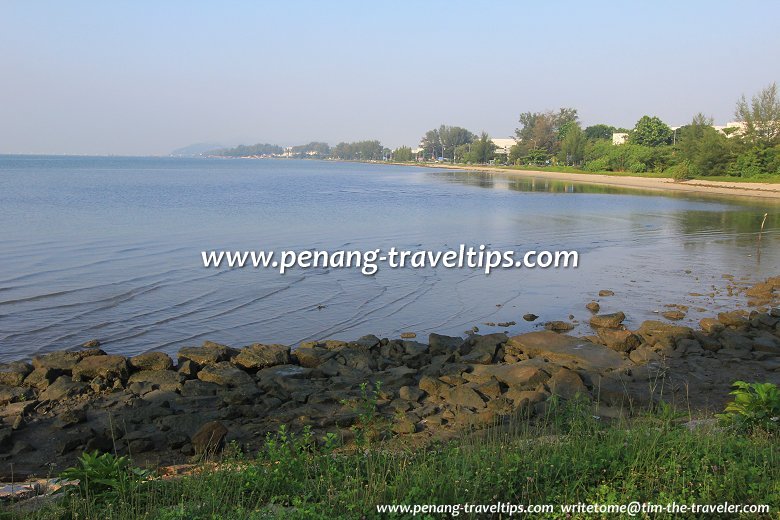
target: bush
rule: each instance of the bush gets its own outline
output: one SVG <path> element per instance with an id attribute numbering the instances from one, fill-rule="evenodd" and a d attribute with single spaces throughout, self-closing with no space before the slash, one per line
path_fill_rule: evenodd
<path id="1" fill-rule="evenodd" d="M 682 181 L 693 178 L 699 174 L 699 172 L 695 165 L 689 161 L 685 160 L 667 169 L 665 172 L 669 175 L 676 181 Z"/>
<path id="2" fill-rule="evenodd" d="M 63 480 L 78 481 L 78 485 L 74 488 L 70 486 L 62 487 L 66 491 L 77 490 L 82 497 L 96 500 L 113 498 L 124 492 L 128 492 L 133 485 L 148 477 L 150 473 L 139 468 L 132 467 L 127 457 L 118 457 L 109 453 L 100 454 L 96 451 L 92 453 L 84 452 L 78 462 L 78 466 L 66 469 L 60 476 Z"/>
<path id="3" fill-rule="evenodd" d="M 736 398 L 726 406 L 725 413 L 717 415 L 721 422 L 742 432 L 752 432 L 758 430 L 774 433 L 780 431 L 780 391 L 777 386 L 771 383 L 749 383 L 742 381 L 737 381 L 732 385 L 736 388 L 730 394 Z"/>

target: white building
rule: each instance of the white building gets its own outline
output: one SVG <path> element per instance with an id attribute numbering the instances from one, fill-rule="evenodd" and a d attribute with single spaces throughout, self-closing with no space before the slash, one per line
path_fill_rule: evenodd
<path id="1" fill-rule="evenodd" d="M 622 145 L 626 143 L 630 134 L 621 132 L 619 133 L 613 133 L 612 136 L 612 144 L 615 145 Z"/>
<path id="2" fill-rule="evenodd" d="M 516 140 L 513 138 L 493 138 L 491 140 L 496 147 L 495 153 L 500 154 L 508 155 L 511 148 L 513 146 L 516 144 Z"/>

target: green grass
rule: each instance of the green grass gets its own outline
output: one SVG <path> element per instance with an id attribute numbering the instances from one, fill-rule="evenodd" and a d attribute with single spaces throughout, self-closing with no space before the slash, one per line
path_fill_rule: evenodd
<path id="1" fill-rule="evenodd" d="M 592 416 L 589 404 L 575 403 L 553 411 L 541 425 L 521 418 L 501 427 L 475 432 L 453 441 L 414 449 L 407 443 L 373 444 L 356 451 L 333 450 L 332 446 L 314 449 L 308 435 L 295 437 L 284 431 L 268 441 L 266 450 L 252 457 L 238 454 L 225 458 L 220 469 L 174 480 L 141 482 L 108 497 L 74 494 L 45 509 L 17 516 L 27 518 L 98 519 L 349 518 L 376 517 L 376 504 L 443 504 L 512 502 L 518 504 L 562 504 L 582 502 L 617 504 L 632 502 L 723 504 L 770 504 L 772 513 L 765 518 L 775 518 L 780 504 L 780 451 L 776 438 L 758 435 L 744 436 L 713 428 L 688 431 L 668 408 L 630 423 L 605 424 Z"/>

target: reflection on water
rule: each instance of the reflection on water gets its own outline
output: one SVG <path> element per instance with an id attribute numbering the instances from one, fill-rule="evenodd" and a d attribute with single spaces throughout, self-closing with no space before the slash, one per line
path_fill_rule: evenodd
<path id="1" fill-rule="evenodd" d="M 589 316 L 584 306 L 600 289 L 611 288 L 617 295 L 601 301 L 604 311 L 624 310 L 632 324 L 656 316 L 669 302 L 690 305 L 689 323 L 705 314 L 696 308 L 721 309 L 735 304 L 727 294 L 715 292 L 725 284 L 723 273 L 752 280 L 777 274 L 780 212 L 774 202 L 700 198 L 541 179 L 409 167 L 309 161 L 203 160 L 148 158 L 4 157 L 0 158 L 0 359 L 22 358 L 34 352 L 74 346 L 94 336 L 105 341 L 106 350 L 131 354 L 153 349 L 173 350 L 208 339 L 238 345 L 259 341 L 293 343 L 310 338 L 333 337 L 351 339 L 367 333 L 391 336 L 407 330 L 458 334 L 475 325 L 490 333 L 482 322 L 518 321 L 510 333 L 535 328 L 519 318 L 528 311 L 547 319 L 564 319 L 570 314 L 585 322 Z M 293 269 L 283 276 L 264 269 L 203 269 L 199 251 L 214 249 L 410 249 L 445 250 L 463 243 L 518 251 L 567 249 L 580 251 L 580 267 L 572 270 L 503 270 L 490 274 L 460 269 L 381 269 L 375 276 L 363 276 L 356 270 Z M 760 264 L 755 253 L 762 214 L 767 213 Z"/>

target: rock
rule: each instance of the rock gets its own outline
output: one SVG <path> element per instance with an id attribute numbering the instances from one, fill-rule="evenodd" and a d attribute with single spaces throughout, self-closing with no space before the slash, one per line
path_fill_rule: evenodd
<path id="1" fill-rule="evenodd" d="M 116 379 L 126 380 L 128 376 L 128 370 L 127 361 L 125 357 L 117 355 L 96 355 L 87 357 L 78 362 L 72 369 L 73 379 L 76 381 L 88 381 L 98 377 L 112 381 Z"/>
<path id="2" fill-rule="evenodd" d="M 614 313 L 591 316 L 590 323 L 591 327 L 596 328 L 611 328 L 613 329 L 620 328 L 622 323 L 626 317 L 623 312 L 618 312 Z"/>
<path id="3" fill-rule="evenodd" d="M 9 404 L 29 400 L 34 398 L 34 392 L 29 388 L 0 386 L 0 406 L 5 406 Z"/>
<path id="4" fill-rule="evenodd" d="M 458 352 L 462 352 L 464 341 L 461 337 L 454 337 L 431 333 L 429 336 L 429 352 L 434 356 L 444 354 L 449 354 Z"/>
<path id="5" fill-rule="evenodd" d="M 184 375 L 175 371 L 162 369 L 164 370 L 144 370 L 131 374 L 128 380 L 128 385 L 135 383 L 148 383 L 153 389 L 157 389 L 165 391 L 181 391 L 182 384 L 185 379 Z"/>
<path id="6" fill-rule="evenodd" d="M 0 428 L 0 452 L 6 452 L 10 450 L 13 446 L 12 437 L 12 430 L 8 428 Z"/>
<path id="7" fill-rule="evenodd" d="M 629 357 L 631 361 L 637 364 L 644 364 L 648 362 L 651 362 L 660 360 L 660 355 L 656 352 L 647 344 L 643 344 L 630 352 Z"/>
<path id="8" fill-rule="evenodd" d="M 421 390 L 432 396 L 441 396 L 450 386 L 440 380 L 427 375 L 420 378 L 419 385 L 420 390 Z"/>
<path id="9" fill-rule="evenodd" d="M 693 337 L 693 331 L 688 327 L 681 326 L 653 320 L 644 321 L 636 333 L 640 336 L 650 345 L 654 345 L 658 344 L 665 348 L 672 348 L 678 339 L 689 339 Z"/>
<path id="10" fill-rule="evenodd" d="M 470 374 L 473 378 L 471 381 L 481 384 L 493 379 L 506 385 L 511 388 L 531 388 L 535 387 L 549 379 L 549 374 L 540 368 L 539 363 L 533 360 L 507 364 L 474 366 L 473 370 Z"/>
<path id="11" fill-rule="evenodd" d="M 518 349 L 530 357 L 542 357 L 557 363 L 571 363 L 585 370 L 599 371 L 616 369 L 624 365 L 624 358 L 619 354 L 603 346 L 595 344 L 585 340 L 547 331 L 537 331 L 518 335 L 510 338 L 508 344 Z"/>
<path id="12" fill-rule="evenodd" d="M 511 400 L 514 404 L 516 409 L 529 409 L 536 404 L 545 401 L 549 395 L 545 392 L 527 390 L 511 389 L 504 394 L 504 397 Z"/>
<path id="13" fill-rule="evenodd" d="M 349 346 L 356 348 L 362 348 L 368 350 L 378 347 L 381 343 L 381 340 L 377 336 L 373 335 L 366 335 L 353 342 L 350 342 Z"/>
<path id="14" fill-rule="evenodd" d="M 501 386 L 499 382 L 495 379 L 491 379 L 481 384 L 475 388 L 478 392 L 484 396 L 489 400 L 497 399 L 501 396 L 502 392 Z"/>
<path id="15" fill-rule="evenodd" d="M 160 352 L 148 352 L 129 358 L 128 362 L 131 368 L 135 370 L 142 370 L 153 371 L 170 370 L 173 366 L 173 361 L 167 354 Z"/>
<path id="16" fill-rule="evenodd" d="M 523 318 L 525 321 L 532 322 L 534 321 L 540 317 L 532 313 L 528 313 L 523 315 Z"/>
<path id="17" fill-rule="evenodd" d="M 213 383 L 208 383 L 197 379 L 185 381 L 181 389 L 181 395 L 186 398 L 199 397 L 214 396 L 220 387 Z"/>
<path id="18" fill-rule="evenodd" d="M 191 443 L 195 451 L 195 454 L 200 456 L 204 455 L 213 454 L 219 451 L 222 447 L 226 436 L 228 432 L 227 428 L 219 421 L 212 421 L 204 424 L 191 438 Z"/>
<path id="19" fill-rule="evenodd" d="M 197 376 L 197 372 L 200 370 L 200 366 L 196 363 L 190 360 L 183 360 L 185 361 L 180 361 L 177 367 L 177 372 L 182 375 L 186 378 L 189 379 L 193 378 Z"/>
<path id="20" fill-rule="evenodd" d="M 236 350 L 224 345 L 208 341 L 205 341 L 201 347 L 185 347 L 179 350 L 178 354 L 179 364 L 186 360 L 190 360 L 201 366 L 208 365 L 230 360 L 237 352 Z"/>
<path id="21" fill-rule="evenodd" d="M 544 324 L 544 328 L 551 331 L 560 332 L 566 332 L 573 329 L 575 325 L 570 323 L 558 320 L 547 322 Z"/>
<path id="22" fill-rule="evenodd" d="M 748 325 L 748 321 L 742 312 L 738 311 L 733 311 L 731 312 L 722 312 L 718 314 L 718 319 L 724 326 L 729 327 L 744 327 Z"/>
<path id="23" fill-rule="evenodd" d="M 473 335 L 468 341 L 470 348 L 469 352 L 461 358 L 465 363 L 476 363 L 487 364 L 492 363 L 496 354 L 498 347 L 508 340 L 508 336 L 503 333 L 495 333 L 486 335 Z"/>
<path id="24" fill-rule="evenodd" d="M 77 382 L 66 376 L 60 376 L 43 391 L 39 395 L 39 400 L 44 401 L 59 401 L 80 395 L 86 391 L 88 387 L 87 383 Z"/>
<path id="25" fill-rule="evenodd" d="M 586 303 L 586 308 L 590 311 L 594 313 L 598 313 L 600 309 L 600 304 L 594 301 L 592 301 L 587 304 Z"/>
<path id="26" fill-rule="evenodd" d="M 422 390 L 418 388 L 409 386 L 402 386 L 399 390 L 398 394 L 401 399 L 409 401 L 416 402 L 420 400 L 424 394 Z"/>
<path id="27" fill-rule="evenodd" d="M 33 368 L 31 365 L 26 362 L 17 361 L 9 363 L 0 363 L 0 385 L 15 386 L 21 386 L 26 377 L 32 372 Z"/>
<path id="28" fill-rule="evenodd" d="M 399 434 L 410 434 L 416 432 L 416 425 L 414 421 L 405 415 L 395 421 L 392 426 L 392 432 Z"/>
<path id="29" fill-rule="evenodd" d="M 55 425 L 58 428 L 62 429 L 85 422 L 87 418 L 86 410 L 82 407 L 80 408 L 75 408 L 64 411 L 58 416 Z"/>
<path id="30" fill-rule="evenodd" d="M 87 349 L 79 351 L 59 351 L 41 355 L 37 355 L 32 358 L 32 364 L 34 368 L 43 368 L 58 371 L 69 374 L 78 362 L 87 357 L 106 354 L 101 349 Z"/>
<path id="31" fill-rule="evenodd" d="M 561 368 L 553 374 L 547 384 L 552 394 L 557 395 L 565 399 L 571 399 L 578 395 L 589 397 L 588 391 L 581 378 L 577 373 L 566 368 Z"/>
<path id="32" fill-rule="evenodd" d="M 290 348 L 284 345 L 276 344 L 265 345 L 259 343 L 255 343 L 240 350 L 238 354 L 233 359 L 233 363 L 246 369 L 257 370 L 268 367 L 279 365 L 288 365 L 291 361 L 290 352 Z"/>
<path id="33" fill-rule="evenodd" d="M 448 389 L 445 393 L 445 398 L 450 404 L 461 407 L 476 409 L 480 409 L 485 407 L 485 402 L 474 389 L 467 386 L 462 385 Z"/>
<path id="34" fill-rule="evenodd" d="M 335 356 L 336 352 L 329 351 L 325 349 L 317 347 L 304 347 L 302 346 L 292 352 L 292 357 L 296 359 L 301 366 L 308 368 L 315 368 L 319 366 Z"/>
<path id="35" fill-rule="evenodd" d="M 615 293 L 613 291 L 609 290 L 600 290 L 598 294 L 599 297 L 606 297 L 613 296 Z"/>
<path id="36" fill-rule="evenodd" d="M 711 333 L 716 333 L 724 329 L 724 325 L 716 319 L 712 318 L 702 318 L 699 323 L 701 328 L 704 332 Z"/>
<path id="37" fill-rule="evenodd" d="M 754 342 L 753 339 L 736 331 L 731 329 L 728 329 L 721 332 L 718 339 L 724 349 L 728 349 L 739 350 L 748 352 L 752 351 Z M 718 351 L 719 355 L 722 351 Z"/>
<path id="38" fill-rule="evenodd" d="M 403 339 L 412 339 L 417 337 L 415 336 L 417 336 L 415 332 L 402 332 L 399 336 Z"/>
<path id="39" fill-rule="evenodd" d="M 660 314 L 664 317 L 669 320 L 676 321 L 682 320 L 687 315 L 683 312 L 678 310 L 671 311 L 666 311 Z"/>
<path id="40" fill-rule="evenodd" d="M 598 328 L 597 331 L 598 336 L 608 348 L 620 352 L 629 352 L 637 347 L 641 344 L 641 338 L 630 331 L 626 330 L 602 328 Z"/>
<path id="41" fill-rule="evenodd" d="M 47 387 L 58 377 L 63 374 L 61 371 L 44 368 L 36 368 L 26 377 L 23 384 L 27 386 L 43 390 Z"/>
<path id="42" fill-rule="evenodd" d="M 228 386 L 233 387 L 248 384 L 254 384 L 254 380 L 249 374 L 226 361 L 213 364 L 209 364 L 203 367 L 198 373 L 197 378 L 202 381 L 214 383 L 221 386 Z"/>

